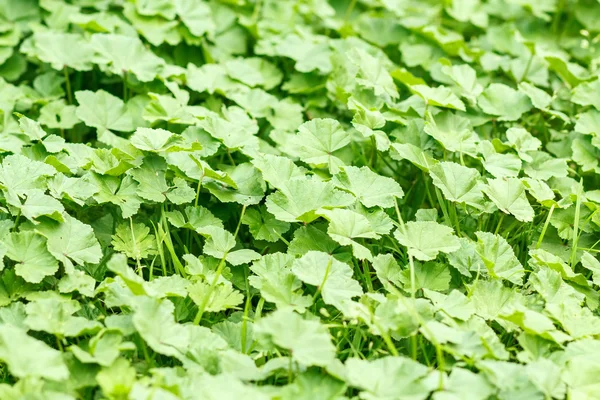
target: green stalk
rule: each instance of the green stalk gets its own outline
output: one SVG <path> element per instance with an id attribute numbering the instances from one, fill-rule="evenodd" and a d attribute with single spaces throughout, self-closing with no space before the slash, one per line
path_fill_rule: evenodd
<path id="1" fill-rule="evenodd" d="M 127 102 L 128 97 L 127 82 L 127 71 L 123 71 L 123 101 L 126 102 Z"/>
<path id="2" fill-rule="evenodd" d="M 502 211 L 499 220 L 494 233 L 496 236 L 499 232 L 504 218 L 506 214 L 505 215 Z"/>
<path id="3" fill-rule="evenodd" d="M 68 103 L 73 105 L 73 96 L 70 79 L 68 69 L 68 67 L 64 65 L 63 72 L 65 80 Z"/>
<path id="4" fill-rule="evenodd" d="M 316 303 L 316 300 L 321 292 L 322 289 L 328 277 L 332 263 L 332 258 L 330 258 L 326 268 L 325 274 L 321 283 L 318 287 L 313 297 L 313 303 Z"/>
<path id="5" fill-rule="evenodd" d="M 581 178 L 579 188 L 578 186 L 577 199 L 575 213 L 573 227 L 573 243 L 571 251 L 570 263 L 572 268 L 574 268 L 576 261 L 577 248 L 578 244 L 579 236 L 579 221 L 580 217 L 581 201 L 583 185 L 583 178 Z"/>
<path id="6" fill-rule="evenodd" d="M 549 225 L 555 206 L 554 204 L 553 204 L 550 209 L 539 238 L 536 245 L 536 249 L 539 249 L 541 245 L 547 229 Z"/>
<path id="7" fill-rule="evenodd" d="M 193 322 L 197 326 L 201 320 L 206 307 L 222 273 L 226 264 L 225 260 L 229 252 L 225 252 L 218 265 L 215 275 L 207 292 L 203 297 L 201 303 L 198 307 L 197 313 Z M 237 237 L 241 224 L 241 222 L 246 210 L 247 205 L 244 205 L 235 231 L 234 238 Z"/>

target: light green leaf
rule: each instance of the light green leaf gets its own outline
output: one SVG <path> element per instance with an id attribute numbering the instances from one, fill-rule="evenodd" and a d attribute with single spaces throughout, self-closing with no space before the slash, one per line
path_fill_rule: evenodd
<path id="1" fill-rule="evenodd" d="M 520 286 L 523 282 L 523 277 L 525 272 L 522 265 L 516 257 L 512 248 L 506 240 L 501 236 L 486 232 L 477 231 L 476 235 L 478 239 L 476 250 L 491 276 L 495 278 L 502 278 Z"/>
<path id="2" fill-rule="evenodd" d="M 571 101 L 577 104 L 584 106 L 592 106 L 598 110 L 600 110 L 600 95 L 598 94 L 600 90 L 600 81 L 594 80 L 595 81 L 586 82 L 582 83 L 575 87 L 572 93 Z"/>
<path id="3" fill-rule="evenodd" d="M 345 209 L 335 209 L 331 210 L 321 210 L 317 213 L 323 216 L 330 221 L 327 232 L 332 239 L 344 246 L 352 246 L 353 250 L 354 256 L 362 260 L 372 260 L 372 254 L 368 248 L 356 241 L 362 239 L 377 239 L 381 236 L 375 231 L 366 217 L 356 212 Z"/>
<path id="4" fill-rule="evenodd" d="M 408 248 L 408 252 L 414 257 L 423 261 L 432 260 L 436 258 L 440 252 L 447 253 L 452 253 L 460 248 L 460 243 L 454 233 L 453 229 L 447 226 L 431 221 L 414 222 L 410 220 L 405 226 L 394 231 L 394 236 L 399 243 Z M 431 240 L 431 238 L 436 238 L 436 240 Z"/>
<path id="5" fill-rule="evenodd" d="M 138 128 L 129 139 L 133 146 L 140 150 L 152 152 L 162 152 L 167 151 L 172 147 L 181 142 L 181 137 L 163 129 Z"/>
<path id="6" fill-rule="evenodd" d="M 79 105 L 76 110 L 76 116 L 80 119 L 87 125 L 96 128 L 100 132 L 104 130 L 131 131 L 135 129 L 132 118 L 124 102 L 120 99 L 103 90 L 99 90 L 96 92 L 86 90 L 75 92 L 75 96 Z"/>
<path id="7" fill-rule="evenodd" d="M 484 209 L 484 201 L 482 189 L 483 185 L 480 174 L 476 169 L 463 166 L 459 164 L 451 162 L 441 162 L 431 167 L 430 172 L 434 185 L 440 189 L 447 200 L 466 204 L 479 209 Z"/>
<path id="8" fill-rule="evenodd" d="M 136 37 L 114 34 L 95 34 L 91 36 L 90 46 L 95 50 L 94 61 L 102 70 L 116 75 L 123 76 L 128 73 L 132 73 L 139 80 L 143 82 L 150 82 L 161 72 L 164 65 L 164 60 L 157 56 L 144 46 L 142 42 Z"/>
<path id="9" fill-rule="evenodd" d="M 82 35 L 74 33 L 55 32 L 47 30 L 37 32 L 24 43 L 21 50 L 28 55 L 36 58 L 51 65 L 55 69 L 61 71 L 66 67 L 69 67 L 79 71 L 87 71 L 93 69 L 93 51 L 89 43 Z"/>
<path id="10" fill-rule="evenodd" d="M 45 221 L 37 225 L 36 229 L 47 238 L 48 251 L 57 259 L 63 263 L 67 272 L 73 269 L 73 262 L 79 265 L 84 265 L 84 263 L 98 263 L 102 256 L 102 251 L 99 243 L 94 234 L 93 230 L 89 225 L 85 224 L 65 213 L 63 214 L 64 222 Z"/>
<path id="11" fill-rule="evenodd" d="M 302 284 L 300 280 L 292 273 L 291 268 L 293 262 L 295 258 L 293 256 L 280 253 L 266 254 L 259 260 L 254 262 L 250 268 L 255 275 L 249 276 L 249 281 L 252 286 L 260 290 L 262 297 L 266 300 L 276 304 L 279 309 L 288 307 L 299 312 L 304 312 L 306 308 L 310 306 L 313 301 L 311 297 L 303 295 L 301 290 Z"/>
<path id="12" fill-rule="evenodd" d="M 38 224 L 37 218 L 44 216 L 60 222 L 64 221 L 62 214 L 64 211 L 64 207 L 59 201 L 52 197 L 45 194 L 40 190 L 36 189 L 32 189 L 25 194 L 26 198 L 23 204 L 19 206 L 22 215 L 27 218 L 35 224 Z"/>
<path id="13" fill-rule="evenodd" d="M 56 295 L 45 298 L 40 298 L 28 303 L 26 307 L 27 318 L 25 320 L 25 324 L 32 330 L 42 331 L 53 334 L 59 337 L 75 337 L 87 334 L 92 334 L 98 331 L 102 326 L 99 322 L 90 320 L 80 316 L 73 316 L 73 314 L 81 309 L 81 305 L 77 301 L 67 299 Z"/>
<path id="14" fill-rule="evenodd" d="M 345 263 L 339 261 L 329 254 L 319 251 L 309 251 L 305 255 L 293 262 L 292 271 L 300 280 L 311 285 L 319 287 L 325 303 L 330 304 L 340 309 L 344 309 L 344 303 L 351 301 L 352 298 L 363 294 L 360 284 L 352 278 L 353 272 L 351 268 Z"/>
<path id="15" fill-rule="evenodd" d="M 347 381 L 350 386 L 356 387 L 362 389 L 366 395 L 373 399 L 398 398 L 426 398 L 430 391 L 423 380 L 428 372 L 427 367 L 417 362 L 405 357 L 400 356 L 396 357 L 391 356 L 387 356 L 374 360 L 364 360 L 357 358 L 350 358 L 346 361 Z"/>
<path id="16" fill-rule="evenodd" d="M 279 240 L 283 234 L 291 228 L 289 223 L 277 220 L 273 215 L 268 212 L 264 206 L 260 206 L 257 208 L 250 208 L 246 210 L 241 222 L 249 227 L 250 232 L 256 240 L 265 240 L 269 242 L 275 242 Z"/>
<path id="17" fill-rule="evenodd" d="M 410 90 L 414 92 L 424 99 L 425 102 L 429 105 L 465 111 L 465 105 L 448 87 L 442 86 L 435 87 L 435 88 L 424 85 L 414 85 L 410 86 Z"/>
<path id="18" fill-rule="evenodd" d="M 58 262 L 48 250 L 45 237 L 33 232 L 24 232 L 14 233 L 14 232 L 3 238 L 3 243 L 6 248 L 6 256 L 17 263 L 15 267 L 16 274 L 22 277 L 25 281 L 33 283 L 40 283 L 46 276 L 53 275 L 58 271 Z"/>
<path id="19" fill-rule="evenodd" d="M 304 366 L 310 366 L 315 365 L 325 367 L 334 361 L 335 357 L 335 346 L 331 343 L 331 339 L 328 331 L 319 321 L 311 320 L 305 320 L 301 316 L 290 310 L 279 310 L 259 320 L 255 325 L 255 333 L 260 340 L 273 344 L 289 351 L 293 360 Z"/>
<path id="20" fill-rule="evenodd" d="M 244 298 L 243 294 L 232 288 L 231 284 L 221 283 L 216 285 L 211 292 L 210 287 L 212 286 L 208 283 L 200 281 L 188 286 L 189 297 L 198 305 L 205 304 L 205 311 L 210 312 L 220 312 L 228 309 L 235 308 L 243 302 Z"/>
<path id="21" fill-rule="evenodd" d="M 499 120 L 513 121 L 519 119 L 522 114 L 530 110 L 532 106 L 530 100 L 526 95 L 519 92 L 506 85 L 499 83 L 493 83 L 488 86 L 478 98 L 478 104 L 485 113 L 492 115 L 497 116 Z"/>
<path id="22" fill-rule="evenodd" d="M 336 173 L 344 163 L 331 153 L 344 147 L 350 143 L 350 134 L 344 130 L 339 122 L 330 118 L 316 118 L 301 125 L 298 129 L 298 134 L 293 136 L 285 143 L 283 143 L 283 150 L 291 155 L 298 157 L 304 162 L 318 166 L 326 166 L 332 173 Z"/>
<path id="23" fill-rule="evenodd" d="M 145 224 L 141 223 L 129 224 L 128 222 L 117 225 L 115 233 L 112 237 L 112 244 L 115 250 L 124 253 L 129 257 L 138 260 L 148 257 L 157 253 L 156 242 L 155 236 L 149 233 L 150 229 Z"/>
<path id="24" fill-rule="evenodd" d="M 434 116 L 428 115 L 425 125 L 424 131 L 442 144 L 446 150 L 467 154 L 474 156 L 477 152 L 477 142 L 480 140 L 471 127 L 471 124 L 469 120 L 449 111 L 444 111 Z"/>
<path id="25" fill-rule="evenodd" d="M 43 342 L 30 336 L 23 330 L 14 326 L 5 324 L 0 324 L 0 359 L 6 363 L 11 374 L 19 378 L 38 377 L 58 381 L 63 381 L 69 378 L 69 372 L 60 352 L 50 347 Z"/>
<path id="26" fill-rule="evenodd" d="M 526 196 L 525 187 L 519 179 L 515 178 L 499 178 L 495 179 L 490 179 L 483 189 L 484 193 L 489 197 L 500 210 L 508 214 L 511 214 L 520 221 L 527 222 L 532 221 L 535 214 Z"/>
<path id="27" fill-rule="evenodd" d="M 401 187 L 397 182 L 390 178 L 379 175 L 367 167 L 358 168 L 351 166 L 346 167 L 342 167 L 339 173 L 334 176 L 334 183 L 341 189 L 347 190 L 355 196 L 366 207 L 372 207 L 379 206 L 385 208 L 389 208 L 394 206 L 394 199 L 403 197 L 404 193 Z"/>
<path id="28" fill-rule="evenodd" d="M 287 182 L 287 184 L 278 191 L 269 195 L 266 200 L 267 210 L 279 220 L 287 222 L 310 222 L 317 218 L 316 211 L 322 208 L 328 209 L 346 206 L 352 204 L 354 200 L 353 196 L 334 188 L 334 184 L 329 182 L 327 183 L 314 179 L 292 179 Z"/>

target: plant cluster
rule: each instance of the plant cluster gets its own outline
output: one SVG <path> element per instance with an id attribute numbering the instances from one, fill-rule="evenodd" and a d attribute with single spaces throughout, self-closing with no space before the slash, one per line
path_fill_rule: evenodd
<path id="1" fill-rule="evenodd" d="M 600 2 L 589 0 L 0 0 L 0 399 L 7 400 L 131 399 L 372 400 L 599 399 L 600 365 L 600 85 Z"/>

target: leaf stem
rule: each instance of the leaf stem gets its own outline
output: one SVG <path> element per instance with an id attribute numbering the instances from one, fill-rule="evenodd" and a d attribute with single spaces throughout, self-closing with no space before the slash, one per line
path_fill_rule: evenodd
<path id="1" fill-rule="evenodd" d="M 65 64 L 63 71 L 63 72 L 65 80 L 68 103 L 73 105 L 73 96 L 68 68 Z"/>
<path id="2" fill-rule="evenodd" d="M 198 309 L 197 313 L 193 321 L 194 325 L 198 325 L 201 320 L 206 307 L 221 275 L 226 264 L 226 258 L 228 254 L 228 251 L 223 254 L 223 255 L 219 263 L 213 279 L 207 291 L 203 297 Z M 234 234 L 234 238 L 236 238 L 240 228 L 242 219 L 245 213 L 247 205 L 243 205 L 241 214 Z"/>
<path id="3" fill-rule="evenodd" d="M 495 230 L 494 234 L 497 235 L 500 229 L 504 218 L 506 214 L 502 212 L 501 211 L 500 219 L 499 217 L 498 223 Z"/>
<path id="4" fill-rule="evenodd" d="M 579 222 L 580 216 L 581 202 L 583 187 L 583 178 L 581 178 L 577 194 L 577 199 L 573 227 L 573 242 L 571 250 L 570 264 L 573 269 L 577 261 L 576 260 L 577 249 L 579 237 Z"/>
<path id="5" fill-rule="evenodd" d="M 552 216 L 555 206 L 553 203 L 549 211 L 541 233 L 536 245 L 536 249 L 539 249 L 541 245 Z"/>

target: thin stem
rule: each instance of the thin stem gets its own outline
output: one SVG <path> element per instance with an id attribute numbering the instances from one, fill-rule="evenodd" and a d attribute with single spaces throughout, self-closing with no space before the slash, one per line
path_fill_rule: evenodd
<path id="1" fill-rule="evenodd" d="M 205 176 L 202 176 L 198 181 L 197 189 L 196 191 L 196 195 L 194 203 L 194 207 L 197 207 L 198 205 L 199 197 L 202 185 L 203 177 Z"/>
<path id="2" fill-rule="evenodd" d="M 136 262 L 138 269 L 138 274 L 143 277 L 142 268 L 140 261 L 140 257 L 139 259 L 137 252 L 138 253 L 137 243 L 133 226 L 133 222 L 131 217 L 129 217 L 131 235 L 132 237 L 133 247 L 133 251 L 136 256 Z"/>
<path id="3" fill-rule="evenodd" d="M 498 221 L 498 223 L 495 230 L 494 234 L 497 235 L 500 229 L 504 218 L 506 214 L 503 213 L 502 212 Z"/>
<path id="4" fill-rule="evenodd" d="M 315 303 L 317 298 L 321 292 L 322 289 L 325 284 L 329 274 L 332 263 L 332 257 L 330 257 L 329 261 L 326 268 L 325 274 L 321 283 L 318 287 L 313 297 L 313 303 Z"/>
<path id="5" fill-rule="evenodd" d="M 236 164 L 230 152 L 229 147 L 227 150 L 227 155 L 230 162 L 233 166 L 236 166 Z"/>
<path id="6" fill-rule="evenodd" d="M 536 245 L 536 249 L 539 249 L 541 245 L 547 229 L 549 225 L 555 206 L 555 204 L 553 204 L 550 209 L 542 230 L 542 231 Z"/>
<path id="7" fill-rule="evenodd" d="M 583 187 L 583 178 L 581 178 L 577 194 L 577 199 L 574 219 L 573 228 L 573 245 L 572 245 L 570 261 L 571 267 L 574 267 L 576 263 L 576 259 L 577 249 L 579 237 L 579 222 L 580 216 L 581 202 Z"/>
<path id="8" fill-rule="evenodd" d="M 69 75 L 68 68 L 67 66 L 64 66 L 63 71 L 65 80 L 68 103 L 73 105 L 73 96 L 70 79 Z"/>
<path id="9" fill-rule="evenodd" d="M 357 0 L 352 0 L 348 7 L 344 16 L 344 24 L 346 24 L 355 6 L 356 6 Z"/>
<path id="10" fill-rule="evenodd" d="M 225 267 L 226 263 L 226 258 L 228 254 L 228 251 L 224 253 L 224 254 L 219 263 L 213 279 L 199 306 L 198 305 L 198 310 L 194 320 L 194 325 L 198 325 L 201 320 L 206 307 L 222 273 Z M 245 213 L 246 209 L 246 205 L 244 205 L 234 234 L 234 238 L 236 238 L 240 228 L 242 219 Z"/>
<path id="11" fill-rule="evenodd" d="M 127 71 L 123 71 L 123 101 L 126 102 L 128 98 L 127 81 Z"/>

